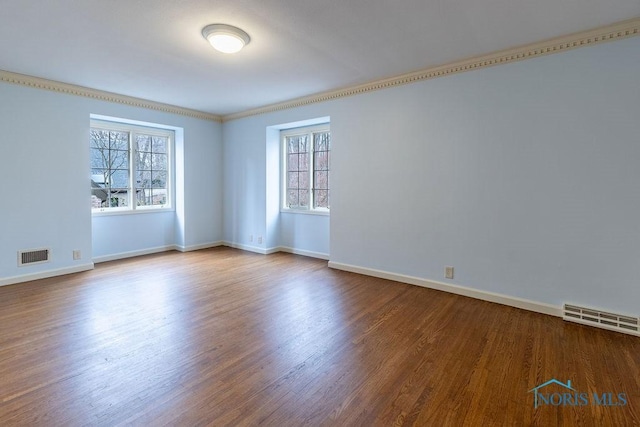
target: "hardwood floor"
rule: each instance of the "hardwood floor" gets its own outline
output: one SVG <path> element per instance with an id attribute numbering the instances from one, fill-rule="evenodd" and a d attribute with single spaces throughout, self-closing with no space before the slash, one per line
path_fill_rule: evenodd
<path id="1" fill-rule="evenodd" d="M 159 425 L 199 426 L 248 425 L 288 426 L 309 425 L 364 426 L 559 425 L 640 425 L 640 338 L 569 323 L 556 318 L 427 289 L 328 269 L 326 262 L 287 254 L 257 255 L 224 247 L 189 253 L 168 253 L 97 265 L 93 271 L 0 288 L 0 426 Z M 569 379 L 576 393 L 588 393 L 585 405 L 534 405 L 533 388 L 553 378 L 564 383 Z M 625 406 L 603 406 L 591 401 L 593 393 L 613 393 L 612 404 L 624 392 Z M 558 400 L 567 389 L 553 383 L 546 390 Z"/>

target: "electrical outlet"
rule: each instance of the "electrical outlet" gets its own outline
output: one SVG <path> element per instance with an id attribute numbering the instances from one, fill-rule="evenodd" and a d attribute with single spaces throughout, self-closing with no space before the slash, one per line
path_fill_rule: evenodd
<path id="1" fill-rule="evenodd" d="M 262 244 L 262 236 L 259 236 L 257 239 L 257 243 L 260 244 Z"/>
<path id="2" fill-rule="evenodd" d="M 80 260 L 81 258 L 81 251 L 79 250 L 73 250 L 73 260 Z"/>
<path id="3" fill-rule="evenodd" d="M 454 267 L 450 266 L 445 266 L 445 278 L 448 279 L 453 279 L 454 277 Z"/>

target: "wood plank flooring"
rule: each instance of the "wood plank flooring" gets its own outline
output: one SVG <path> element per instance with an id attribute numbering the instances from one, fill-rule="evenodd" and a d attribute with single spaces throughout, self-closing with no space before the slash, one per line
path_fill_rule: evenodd
<path id="1" fill-rule="evenodd" d="M 329 269 L 326 262 L 288 254 L 258 255 L 224 247 L 188 253 L 173 252 L 102 264 L 93 271 L 0 288 L 0 426 L 113 426 L 117 425 L 230 426 L 258 425 L 275 426 L 327 425 L 332 426 L 482 426 L 561 425 L 572 426 L 640 426 L 640 338 L 569 323 L 556 318 L 427 289 Z M 533 388 L 553 378 L 563 382 L 570 381 L 577 392 L 622 395 L 627 405 L 534 405 Z M 560 395 L 567 390 L 552 384 L 546 391 Z"/>

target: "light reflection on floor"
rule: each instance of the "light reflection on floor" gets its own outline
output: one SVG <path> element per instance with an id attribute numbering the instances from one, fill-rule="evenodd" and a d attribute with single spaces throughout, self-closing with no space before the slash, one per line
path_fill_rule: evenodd
<path id="1" fill-rule="evenodd" d="M 189 339 L 191 335 L 188 315 L 190 303 L 188 297 L 180 294 L 179 284 L 170 282 L 161 273 L 139 280 L 134 280 L 114 286 L 113 282 L 105 282 L 103 286 L 85 287 L 79 304 L 85 305 L 90 314 L 83 328 L 76 329 L 83 334 L 82 346 L 88 350 L 86 357 L 76 361 L 72 370 L 84 374 L 70 377 L 67 390 L 71 394 L 66 398 L 80 400 L 91 406 L 105 408 L 122 400 L 128 389 L 134 389 L 146 383 L 150 389 L 170 386 L 166 381 L 179 375 L 176 366 L 185 369 L 185 364 L 175 365 L 175 359 L 184 360 L 190 357 Z M 70 337 L 71 342 L 78 343 L 78 336 Z M 88 394 L 86 384 L 92 384 L 92 390 Z"/>

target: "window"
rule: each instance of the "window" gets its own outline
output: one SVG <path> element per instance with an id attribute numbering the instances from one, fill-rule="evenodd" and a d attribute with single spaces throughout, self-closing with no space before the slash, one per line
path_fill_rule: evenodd
<path id="1" fill-rule="evenodd" d="M 283 209 L 290 210 L 324 212 L 328 213 L 330 206 L 330 144 L 331 140 L 329 126 L 327 125 L 285 130 L 281 131 L 282 148 L 284 157 L 282 178 L 283 182 Z"/>
<path id="2" fill-rule="evenodd" d="M 173 132 L 163 129 L 149 128 L 120 123 L 96 121 L 92 121 L 90 132 L 91 204 L 93 212 L 138 210 L 166 208 L 171 206 L 171 152 Z"/>

